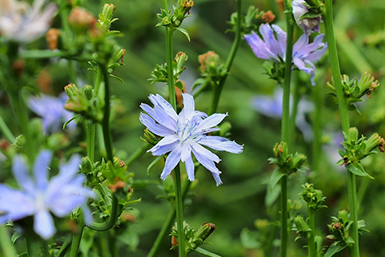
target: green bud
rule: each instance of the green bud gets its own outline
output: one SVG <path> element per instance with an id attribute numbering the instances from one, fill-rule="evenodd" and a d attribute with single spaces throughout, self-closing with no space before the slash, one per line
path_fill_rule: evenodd
<path id="1" fill-rule="evenodd" d="M 266 229 L 267 229 L 269 225 L 269 221 L 265 219 L 257 219 L 254 223 L 255 227 L 260 231 L 266 231 Z"/>
<path id="2" fill-rule="evenodd" d="M 339 211 L 338 214 L 338 218 L 341 223 L 345 224 L 349 222 L 349 213 L 345 210 L 341 210 L 343 211 Z"/>
<path id="3" fill-rule="evenodd" d="M 113 16 L 114 11 L 116 10 L 116 6 L 112 4 L 105 4 L 102 11 L 102 14 L 105 20 L 111 20 Z"/>
<path id="4" fill-rule="evenodd" d="M 92 173 L 93 169 L 93 165 L 90 158 L 87 156 L 85 157 L 83 157 L 81 163 L 81 168 L 82 172 L 88 174 L 88 173 Z"/>
<path id="5" fill-rule="evenodd" d="M 296 153 L 293 158 L 292 161 L 292 168 L 297 169 L 301 167 L 305 162 L 307 158 L 305 155 Z"/>
<path id="6" fill-rule="evenodd" d="M 216 228 L 214 224 L 212 223 L 204 223 L 198 230 L 194 235 L 194 239 L 201 239 L 203 243 L 215 230 Z"/>
<path id="7" fill-rule="evenodd" d="M 85 85 L 82 89 L 82 90 L 84 93 L 84 94 L 88 100 L 92 100 L 91 99 L 93 96 L 93 88 L 89 85 Z"/>
<path id="8" fill-rule="evenodd" d="M 351 128 L 350 128 L 347 134 L 347 140 L 345 140 L 349 143 L 353 143 L 357 142 L 358 138 L 358 132 L 357 128 L 353 127 Z"/>
<path id="9" fill-rule="evenodd" d="M 366 139 L 366 146 L 365 153 L 368 154 L 376 148 L 384 144 L 384 140 L 378 133 L 374 133 L 367 141 Z"/>
<path id="10" fill-rule="evenodd" d="M 310 228 L 302 216 L 297 216 L 294 218 L 294 222 L 297 229 L 297 232 L 310 232 L 311 230 Z"/>

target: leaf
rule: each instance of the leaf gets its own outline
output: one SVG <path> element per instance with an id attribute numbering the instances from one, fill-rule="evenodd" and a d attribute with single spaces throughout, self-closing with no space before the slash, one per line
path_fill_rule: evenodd
<path id="1" fill-rule="evenodd" d="M 362 176 L 372 178 L 370 179 L 375 179 L 367 173 L 365 171 L 361 164 L 357 163 L 359 162 L 356 162 L 346 165 L 346 167 L 349 171 L 358 176 Z"/>
<path id="2" fill-rule="evenodd" d="M 272 176 L 271 174 L 269 185 L 271 189 L 277 184 L 282 177 L 286 175 L 285 173 L 281 172 L 282 171 L 278 168 L 277 168 L 275 169 L 274 170 Z"/>
<path id="3" fill-rule="evenodd" d="M 190 43 L 190 40 L 191 42 L 189 34 L 185 29 L 178 27 L 177 30 L 184 34 Z"/>
<path id="4" fill-rule="evenodd" d="M 346 248 L 347 245 L 343 243 L 339 243 L 341 242 L 337 243 L 333 243 L 328 249 L 324 256 L 325 257 L 330 257 L 341 251 Z"/>

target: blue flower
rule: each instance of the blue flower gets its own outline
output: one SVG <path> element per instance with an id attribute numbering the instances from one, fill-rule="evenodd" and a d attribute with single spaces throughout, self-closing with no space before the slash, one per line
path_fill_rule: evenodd
<path id="1" fill-rule="evenodd" d="M 282 118 L 282 100 L 283 92 L 282 88 L 277 88 L 275 91 L 273 96 L 258 95 L 253 97 L 251 101 L 251 105 L 253 109 L 266 116 L 274 118 Z M 313 103 L 303 98 L 301 98 L 298 104 L 298 109 L 295 122 L 297 126 L 304 136 L 305 140 L 310 141 L 313 137 L 313 132 L 311 127 L 306 120 L 306 113 L 314 111 L 314 107 Z M 291 98 L 291 103 L 293 102 Z"/>
<path id="2" fill-rule="evenodd" d="M 83 187 L 85 179 L 84 175 L 78 173 L 79 166 L 81 159 L 78 155 L 73 156 L 68 162 L 60 164 L 60 172 L 49 181 L 48 179 L 50 170 L 49 165 L 53 154 L 47 150 L 42 150 L 37 157 L 33 167 L 34 178 L 29 177 L 27 164 L 25 160 L 22 156 L 18 155 L 14 157 L 12 166 L 13 172 L 19 186 L 23 190 L 17 190 L 0 183 L 0 224 L 4 223 L 10 220 L 14 221 L 29 216 L 34 216 L 34 231 L 43 238 L 47 239 L 53 236 L 56 231 L 51 213 L 58 217 L 64 217 L 69 214 L 76 208 L 82 206 L 84 213 L 85 221 L 88 225 L 91 221 L 91 214 L 86 204 L 89 197 L 94 197 L 93 190 Z"/>
<path id="3" fill-rule="evenodd" d="M 284 62 L 286 55 L 286 33 L 278 25 L 261 24 L 259 31 L 262 36 L 262 38 L 253 31 L 252 34 L 243 36 L 252 49 L 254 53 L 258 58 L 278 62 Z M 299 69 L 311 75 L 311 84 L 314 85 L 315 67 L 313 63 L 319 60 L 325 52 L 327 48 L 327 44 L 322 42 L 324 34 L 321 34 L 315 37 L 313 42 L 309 44 L 309 35 L 303 34 L 293 46 L 293 64 Z"/>
<path id="4" fill-rule="evenodd" d="M 309 12 L 309 8 L 304 0 L 294 0 L 292 3 L 293 16 L 298 26 L 308 35 L 309 35 L 313 32 L 320 32 L 320 28 L 319 25 L 321 21 L 321 15 L 313 18 L 301 18 L 303 15 Z"/>
<path id="5" fill-rule="evenodd" d="M 57 132 L 61 130 L 64 123 L 73 118 L 73 114 L 65 109 L 64 105 L 68 98 L 67 94 L 62 94 L 58 97 L 55 97 L 47 95 L 43 95 L 40 97 L 30 97 L 28 100 L 28 105 L 30 109 L 42 118 L 43 124 L 43 130 L 45 134 L 53 132 Z M 68 128 L 73 128 L 76 124 L 72 122 L 67 125 Z"/>
<path id="6" fill-rule="evenodd" d="M 214 162 L 218 163 L 221 161 L 219 157 L 204 147 L 205 146 L 218 151 L 225 151 L 233 153 L 241 153 L 244 147 L 234 142 L 222 137 L 216 136 L 209 136 L 208 133 L 220 130 L 215 127 L 228 115 L 215 113 L 208 117 L 207 114 L 195 110 L 195 105 L 193 97 L 188 94 L 183 94 L 183 109 L 178 115 L 169 103 L 159 94 L 155 95 L 150 94 L 149 98 L 155 108 L 143 103 L 139 106 L 148 114 L 140 113 L 140 121 L 153 133 L 163 138 L 152 148 L 149 150 L 155 157 L 169 153 L 165 163 L 165 166 L 161 175 L 161 179 L 165 180 L 167 177 L 180 161 L 184 162 L 189 181 L 194 181 L 194 165 L 192 155 L 193 154 L 198 162 L 199 162 L 212 173 L 217 185 L 223 184 L 219 176 L 220 170 L 216 167 Z"/>

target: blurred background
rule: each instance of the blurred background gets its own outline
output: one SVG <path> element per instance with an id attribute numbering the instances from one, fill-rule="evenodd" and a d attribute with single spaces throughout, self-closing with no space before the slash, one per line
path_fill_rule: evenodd
<path id="1" fill-rule="evenodd" d="M 244 145 L 244 152 L 240 154 L 219 153 L 222 162 L 217 165 L 222 172 L 223 185 L 216 187 L 210 172 L 200 167 L 196 174 L 196 181 L 186 202 L 185 219 L 195 229 L 207 221 L 216 224 L 216 230 L 207 240 L 208 244 L 204 248 L 225 257 L 261 257 L 268 241 L 272 241 L 270 256 L 278 256 L 277 242 L 268 238 L 278 238 L 277 215 L 278 202 L 276 189 L 267 193 L 267 182 L 274 168 L 267 160 L 273 154 L 272 148 L 280 139 L 281 124 L 280 119 L 257 111 L 255 107 L 256 96 L 274 97 L 275 90 L 280 87 L 266 75 L 263 66 L 264 61 L 257 59 L 243 39 L 219 102 L 218 112 L 230 114 L 225 120 L 231 124 L 230 139 Z M 291 174 L 289 182 L 289 196 L 294 206 L 303 206 L 291 211 L 293 215 L 302 214 L 306 217 L 306 203 L 301 200 L 299 195 L 305 182 L 314 183 L 316 189 L 321 189 L 326 197 L 326 207 L 316 214 L 317 233 L 323 237 L 325 247 L 331 243 L 326 237 L 331 219 L 339 210 L 348 209 L 346 170 L 335 165 L 339 157 L 337 151 L 341 137 L 338 107 L 326 83 L 331 80 L 330 66 L 327 53 L 316 66 L 316 87 L 311 87 L 308 75 L 297 71 L 293 72 L 293 83 L 299 90 L 301 99 L 306 102 L 299 112 L 302 118 L 295 130 L 295 140 L 292 150 L 307 154 L 306 172 Z M 117 39 L 122 47 L 127 50 L 124 60 L 125 65 L 117 69 L 115 74 L 123 79 L 124 83 L 112 79 L 112 93 L 121 103 L 113 124 L 113 144 L 119 157 L 125 160 L 143 144 L 140 138 L 143 134 L 144 127 L 139 121 L 140 103 L 149 102 L 148 94 L 167 91 L 165 84 L 159 83 L 151 84 L 148 79 L 156 64 L 165 64 L 165 37 L 164 28 L 154 26 L 158 23 L 156 15 L 162 6 L 162 0 L 113 0 L 116 10 L 114 14 L 119 20 L 113 24 L 112 29 L 121 31 L 124 35 Z M 370 72 L 383 84 L 385 67 L 385 2 L 381 0 L 335 0 L 335 30 L 342 72 L 352 78 L 359 78 L 364 71 Z M 134 172 L 137 185 L 132 199 L 141 198 L 141 202 L 131 205 L 133 209 L 127 212 L 129 223 L 117 229 L 119 256 L 146 257 L 171 208 L 164 190 L 172 183 L 167 179 L 163 184 L 159 178 L 163 165 L 163 161 L 154 166 L 148 177 L 146 168 L 155 158 L 149 152 L 129 167 L 129 172 Z M 224 63 L 229 53 L 234 37 L 227 22 L 236 8 L 236 0 L 196 0 L 190 16 L 182 27 L 190 33 L 191 43 L 179 32 L 174 33 L 174 52 L 183 51 L 188 55 L 187 68 L 181 78 L 189 89 L 200 75 L 198 55 L 211 51 L 216 52 Z M 361 236 L 361 256 L 385 256 L 385 176 L 384 172 L 385 155 L 379 154 L 365 160 L 363 164 L 374 179 L 358 178 L 359 219 L 365 219 L 369 232 Z M 375 132 L 385 137 L 385 89 L 382 84 L 372 95 L 359 105 L 360 114 L 350 111 L 351 125 L 359 128 L 360 133 L 369 136 Z M 48 85 L 58 92 L 69 83 L 65 65 L 47 63 L 39 77 L 48 79 Z M 271 10 L 276 16 L 273 22 L 284 28 L 285 24 L 279 5 L 275 0 L 256 1 L 243 0 L 243 14 L 251 4 L 261 11 Z M 314 99 L 320 100 L 321 151 L 318 160 L 314 159 L 313 130 L 315 120 Z M 296 233 L 291 232 L 289 242 L 289 256 L 308 256 L 304 238 L 294 241 Z M 207 90 L 196 99 L 196 110 L 208 112 L 213 91 Z M 176 251 L 170 251 L 171 240 L 168 236 L 163 241 L 158 257 L 177 256 Z M 83 1 L 83 5 L 97 16 L 105 1 Z M 84 70 L 83 78 L 86 85 L 88 76 L 85 65 L 78 71 Z M 52 27 L 60 26 L 60 21 L 56 19 Z M 301 31 L 296 28 L 295 37 L 299 38 Z M 349 256 L 345 251 L 335 256 Z"/>

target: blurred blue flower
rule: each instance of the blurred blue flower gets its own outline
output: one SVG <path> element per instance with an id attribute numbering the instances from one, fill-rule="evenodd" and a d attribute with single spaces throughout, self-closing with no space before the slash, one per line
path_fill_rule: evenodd
<path id="1" fill-rule="evenodd" d="M 154 104 L 154 108 L 142 103 L 140 107 L 148 114 L 140 113 L 140 121 L 153 133 L 159 136 L 163 137 L 154 147 L 149 150 L 155 156 L 163 155 L 170 152 L 166 160 L 164 169 L 161 175 L 161 179 L 165 180 L 167 177 L 180 161 L 184 162 L 189 181 L 194 181 L 194 165 L 192 155 L 193 154 L 198 162 L 199 162 L 212 173 L 217 186 L 223 183 L 218 175 L 221 173 L 216 166 L 214 162 L 218 163 L 221 161 L 218 156 L 205 148 L 204 146 L 220 151 L 225 151 L 233 153 L 241 153 L 243 150 L 243 146 L 239 145 L 235 142 L 219 136 L 210 136 L 206 134 L 220 129 L 214 127 L 220 123 L 227 115 L 215 113 L 208 117 L 207 114 L 195 110 L 195 105 L 193 97 L 188 94 L 183 94 L 183 109 L 178 115 L 170 104 L 159 94 L 155 95 L 150 94 L 149 99 Z"/>
<path id="2" fill-rule="evenodd" d="M 52 3 L 47 4 L 45 8 L 43 8 L 44 0 L 34 0 L 32 7 L 26 2 L 11 0 L 0 0 L 0 33 L 4 38 L 22 43 L 29 43 L 44 35 L 48 29 L 57 9 L 56 5 Z"/>
<path id="3" fill-rule="evenodd" d="M 251 101 L 251 105 L 253 109 L 266 116 L 274 118 L 281 118 L 282 114 L 282 100 L 283 92 L 282 88 L 277 88 L 272 96 L 262 95 L 258 95 L 253 97 Z M 312 112 L 314 109 L 313 103 L 301 97 L 298 104 L 298 109 L 295 122 L 297 127 L 301 131 L 303 135 L 305 140 L 310 141 L 313 137 L 313 132 L 311 127 L 306 120 L 306 113 Z M 292 97 L 290 103 L 293 103 Z"/>
<path id="4" fill-rule="evenodd" d="M 91 214 L 87 204 L 87 199 L 94 196 L 93 190 L 83 187 L 85 179 L 84 174 L 78 174 L 79 165 L 81 161 L 80 156 L 76 155 L 71 158 L 68 163 L 62 163 L 60 166 L 60 173 L 48 181 L 50 167 L 49 166 L 53 154 L 47 150 L 42 150 L 37 157 L 33 167 L 34 179 L 28 173 L 28 166 L 25 160 L 22 156 L 18 155 L 14 157 L 12 166 L 13 172 L 19 186 L 23 190 L 16 190 L 0 183 L 0 225 L 10 220 L 14 221 L 33 215 L 34 217 L 34 231 L 43 238 L 47 239 L 53 236 L 56 231 L 53 218 L 51 212 L 58 217 L 64 217 L 69 214 L 76 208 L 81 206 L 84 212 L 85 221 L 88 225 L 91 221 Z"/>
<path id="5" fill-rule="evenodd" d="M 43 95 L 40 97 L 30 97 L 28 100 L 28 105 L 30 109 L 42 118 L 43 124 L 43 130 L 45 134 L 61 131 L 64 123 L 73 118 L 73 114 L 65 109 L 64 105 L 68 98 L 67 94 L 62 94 L 58 97 L 55 97 L 47 95 Z M 73 129 L 77 125 L 73 122 L 69 122 L 66 127 Z"/>
<path id="6" fill-rule="evenodd" d="M 256 56 L 261 59 L 270 60 L 278 62 L 284 62 L 286 54 L 286 33 L 277 25 L 262 24 L 259 29 L 262 38 L 253 31 L 252 34 L 246 35 L 244 37 Z M 327 48 L 327 44 L 322 42 L 324 34 L 321 34 L 315 37 L 313 42 L 309 44 L 309 35 L 303 34 L 293 46 L 293 63 L 298 69 L 302 70 L 310 75 L 312 85 L 314 85 L 315 67 L 313 63 L 319 60 L 325 52 Z"/>
<path id="7" fill-rule="evenodd" d="M 309 12 L 309 8 L 304 0 L 295 0 L 292 2 L 292 6 L 293 14 L 294 18 L 299 27 L 305 32 L 305 34 L 309 35 L 313 32 L 320 32 L 320 28 L 319 25 L 321 21 L 321 15 L 313 18 L 305 18 L 301 19 L 301 17 L 305 14 Z"/>

